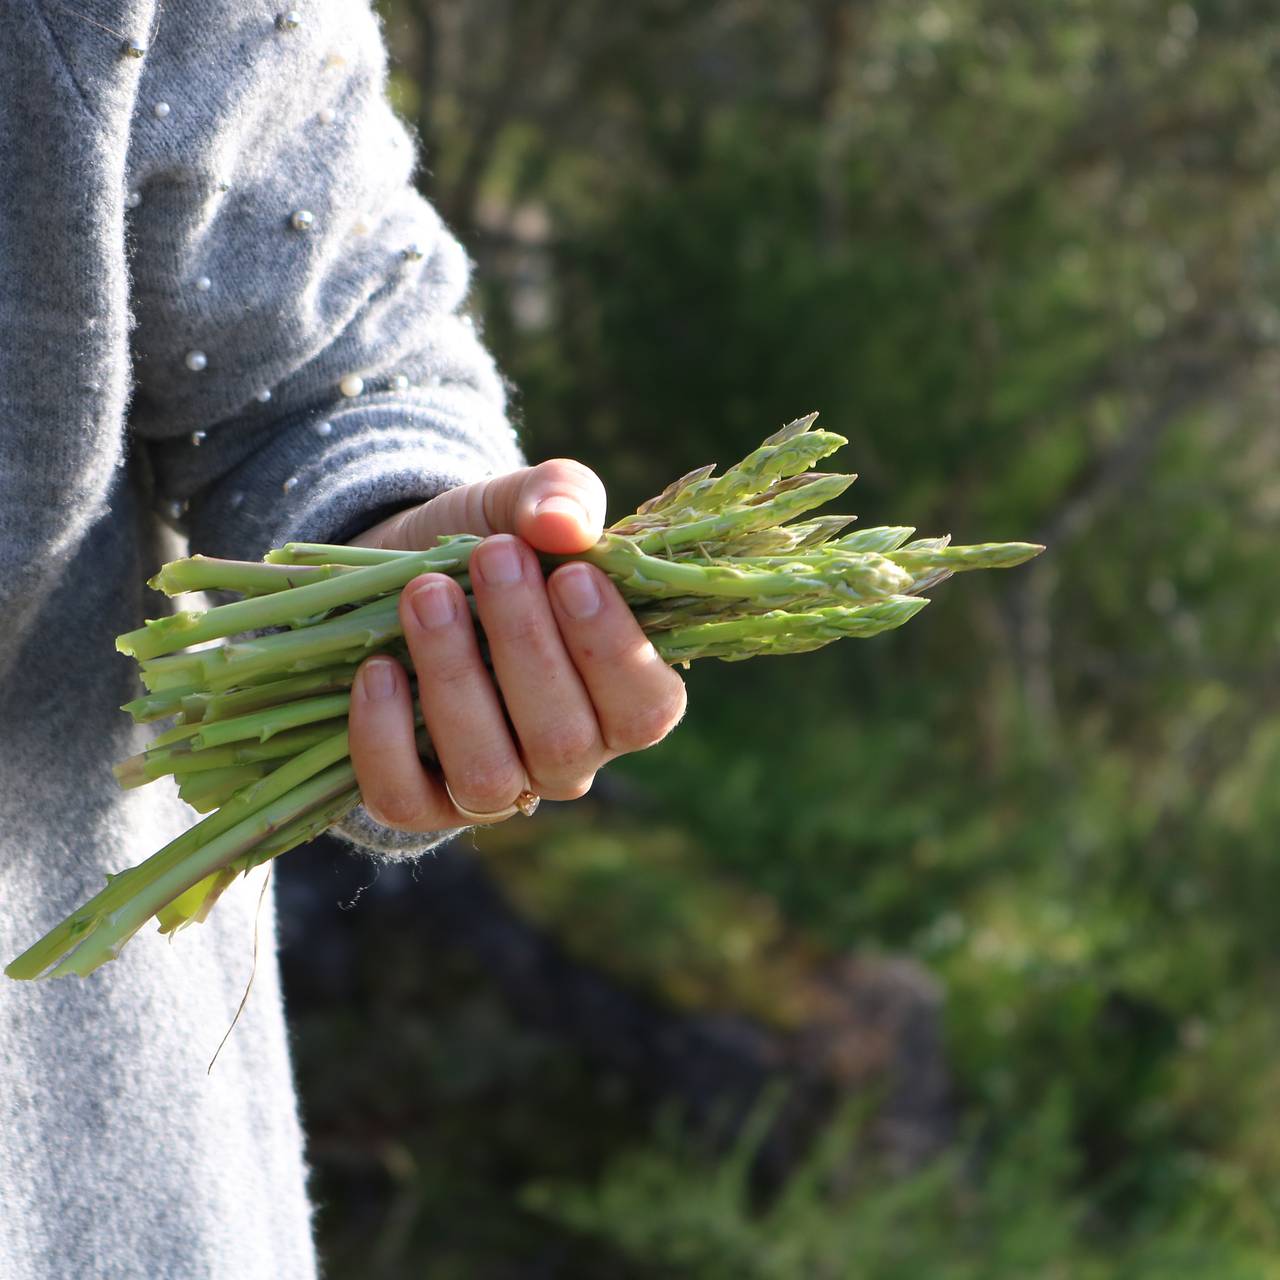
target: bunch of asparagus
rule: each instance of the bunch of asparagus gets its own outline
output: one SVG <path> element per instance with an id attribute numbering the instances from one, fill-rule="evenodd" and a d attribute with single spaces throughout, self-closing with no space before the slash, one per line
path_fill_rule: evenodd
<path id="1" fill-rule="evenodd" d="M 360 797 L 349 755 L 346 719 L 356 667 L 375 651 L 407 659 L 396 608 L 401 588 L 424 571 L 450 573 L 469 591 L 468 561 L 479 538 L 455 535 L 419 552 L 291 543 L 255 563 L 194 556 L 165 565 L 149 585 L 171 596 L 194 591 L 234 592 L 243 598 L 202 611 L 177 611 L 117 638 L 117 649 L 136 658 L 147 694 L 124 706 L 137 723 L 177 717 L 143 752 L 114 766 L 120 785 L 129 788 L 172 775 L 185 801 L 209 816 L 139 865 L 109 877 L 108 886 L 5 968 L 11 979 L 87 975 L 108 960 L 154 915 L 165 933 L 203 919 L 235 877 L 322 833 L 356 806 Z M 596 546 L 576 557 L 543 557 L 547 571 L 567 558 L 587 560 L 611 576 L 663 659 L 677 665 L 708 656 L 727 660 L 816 649 L 842 637 L 868 637 L 904 624 L 928 603 L 921 593 L 957 571 L 1015 566 L 1043 550 L 1023 543 L 951 546 L 947 537 L 912 540 L 913 528 L 887 527 L 844 533 L 852 517 L 824 516 L 786 523 L 842 494 L 855 476 L 817 473 L 810 468 L 847 441 L 835 433 L 812 429 L 815 414 L 789 424 L 718 478 L 712 465 L 689 473 L 605 531 Z M 426 760 L 434 757 L 419 714 L 419 747 Z"/>

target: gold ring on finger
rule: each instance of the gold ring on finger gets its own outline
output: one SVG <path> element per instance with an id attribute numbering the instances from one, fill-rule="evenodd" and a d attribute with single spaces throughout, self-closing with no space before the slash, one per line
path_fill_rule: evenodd
<path id="1" fill-rule="evenodd" d="M 490 823 L 500 821 L 510 817 L 518 812 L 530 818 L 538 807 L 541 798 L 527 785 L 507 808 L 495 812 L 483 813 L 471 810 L 460 804 L 452 792 L 446 779 L 444 785 L 447 796 L 457 812 L 470 821 L 482 823 Z"/>

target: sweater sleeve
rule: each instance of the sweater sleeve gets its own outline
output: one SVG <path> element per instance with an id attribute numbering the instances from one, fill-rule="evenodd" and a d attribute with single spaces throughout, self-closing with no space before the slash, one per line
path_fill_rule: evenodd
<path id="1" fill-rule="evenodd" d="M 130 418 L 134 448 L 145 451 L 159 509 L 202 554 L 253 559 L 288 539 L 343 542 L 395 511 L 454 486 L 512 469 L 523 461 L 505 411 L 505 386 L 464 310 L 470 266 L 460 246 L 411 183 L 415 148 L 385 97 L 385 53 L 375 19 L 364 3 L 334 0 L 310 4 L 295 23 L 248 18 L 238 0 L 216 0 L 212 5 L 176 7 L 148 53 L 130 147 L 129 197 L 134 389 Z M 444 837 L 396 832 L 373 822 L 361 807 L 337 831 L 357 847 L 390 855 L 422 852 Z"/>

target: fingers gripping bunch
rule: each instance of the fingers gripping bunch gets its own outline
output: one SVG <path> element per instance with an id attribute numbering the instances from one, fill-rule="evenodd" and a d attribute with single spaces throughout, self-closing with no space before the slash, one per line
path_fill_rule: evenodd
<path id="1" fill-rule="evenodd" d="M 202 611 L 178 611 L 117 638 L 117 649 L 136 658 L 147 694 L 124 707 L 139 723 L 177 717 L 145 750 L 114 767 L 121 786 L 132 787 L 172 774 L 184 799 L 207 817 L 142 863 L 110 878 L 106 887 L 5 968 L 19 980 L 88 973 L 109 961 L 153 915 L 165 933 L 204 919 L 222 891 L 243 873 L 318 835 L 360 803 L 346 725 L 356 669 L 373 652 L 407 658 L 398 606 L 400 591 L 421 573 L 447 573 L 470 595 L 469 558 L 481 538 L 456 534 L 421 552 L 295 543 L 270 551 L 261 564 L 196 556 L 166 564 L 150 584 L 168 595 L 210 590 L 238 593 L 242 599 Z M 889 527 L 844 533 L 853 517 L 831 516 L 794 520 L 843 493 L 856 477 L 813 472 L 812 466 L 847 442 L 834 433 L 813 429 L 815 414 L 789 424 L 720 477 L 709 466 L 690 473 L 604 531 L 597 543 L 579 556 L 542 556 L 547 572 L 568 559 L 586 560 L 610 576 L 662 659 L 675 665 L 710 656 L 728 660 L 817 649 L 841 637 L 869 637 L 903 624 L 928 604 L 922 593 L 956 571 L 1017 566 L 1043 549 L 1020 543 L 952 547 L 946 537 L 912 540 L 913 528 Z M 419 712 L 417 742 L 424 760 L 435 758 Z"/>

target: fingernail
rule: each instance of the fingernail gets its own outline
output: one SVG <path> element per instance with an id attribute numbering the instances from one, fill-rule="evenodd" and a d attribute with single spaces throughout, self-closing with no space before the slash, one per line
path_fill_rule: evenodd
<path id="1" fill-rule="evenodd" d="M 410 600 L 415 617 L 424 629 L 434 629 L 446 626 L 453 622 L 456 616 L 455 604 L 452 591 L 442 582 L 427 583 L 415 591 Z"/>
<path id="2" fill-rule="evenodd" d="M 555 514 L 570 517 L 585 527 L 589 522 L 589 517 L 583 505 L 574 499 L 566 496 L 554 495 L 543 499 L 535 505 L 533 513 L 536 516 L 542 514 Z"/>
<path id="3" fill-rule="evenodd" d="M 391 697 L 395 690 L 395 678 L 390 662 L 383 660 L 369 662 L 361 672 L 361 681 L 362 691 L 367 701 L 380 701 Z"/>
<path id="4" fill-rule="evenodd" d="M 568 615 L 577 620 L 589 618 L 597 612 L 600 606 L 600 595 L 592 573 L 586 566 L 572 566 L 561 570 L 552 576 L 551 580 L 558 602 Z"/>
<path id="5" fill-rule="evenodd" d="M 500 536 L 488 539 L 478 551 L 482 576 L 485 582 L 492 585 L 509 585 L 518 582 L 522 575 L 521 559 L 514 538 Z"/>

